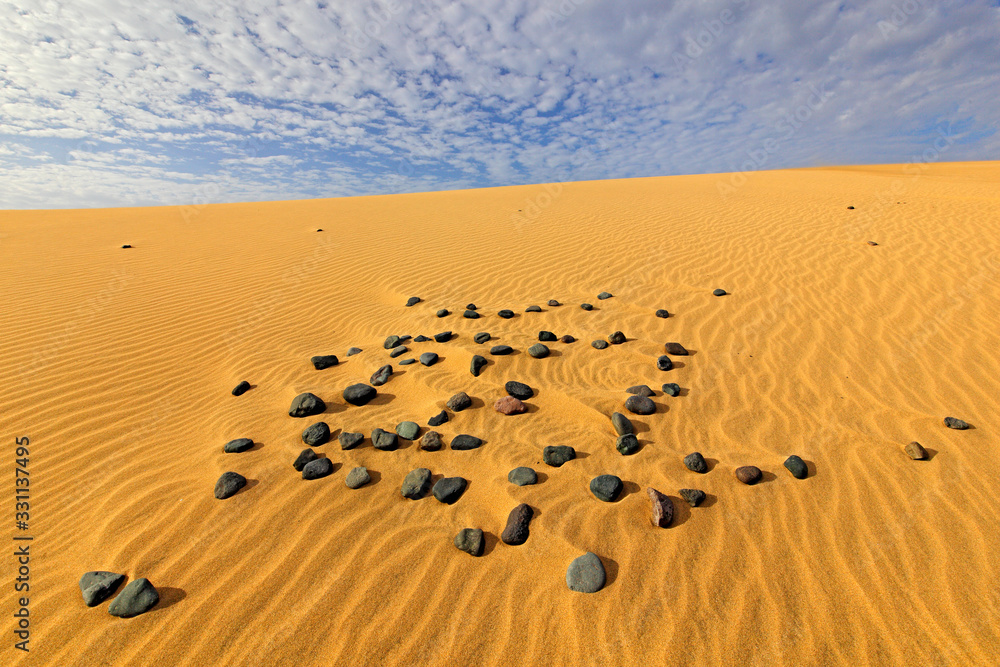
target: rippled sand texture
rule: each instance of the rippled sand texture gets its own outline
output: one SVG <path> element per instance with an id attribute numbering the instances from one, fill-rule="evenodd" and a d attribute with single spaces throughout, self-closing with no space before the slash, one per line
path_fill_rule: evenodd
<path id="1" fill-rule="evenodd" d="M 1000 163 L 935 164 L 913 176 L 900 165 L 761 172 L 724 197 L 711 175 L 314 201 L 175 208 L 0 213 L 0 417 L 9 467 L 16 435 L 32 438 L 32 652 L 26 657 L 12 651 L 12 558 L 4 559 L 2 652 L 22 664 L 553 665 L 995 665 L 1000 663 L 1000 409 Z M 308 421 L 286 415 L 294 395 L 309 390 L 326 399 L 333 434 L 425 421 L 462 389 L 477 403 L 438 429 L 446 438 L 466 432 L 488 440 L 480 450 L 425 452 L 409 444 L 394 452 L 319 446 L 338 466 L 332 477 L 307 483 L 291 468 Z M 83 604 L 76 580 L 93 568 L 149 578 L 161 591 L 161 604 L 145 616 L 124 620 Z M 374 404 L 348 407 L 339 393 L 390 360 L 381 343 L 390 334 L 430 335 L 448 328 L 458 333 L 453 342 L 412 344 L 414 352 L 439 351 L 438 365 L 399 367 Z M 641 382 L 656 388 L 657 415 L 634 418 L 644 448 L 631 458 L 618 455 L 608 415 L 624 405 L 624 388 Z M 401 498 L 399 482 L 415 466 L 471 481 L 465 495 L 453 506 Z M 570 592 L 563 579 L 569 562 L 588 550 L 604 559 L 610 583 L 594 596 Z M 510 378 L 537 388 L 528 414 L 504 417 L 490 408 Z M 498 541 L 510 509 L 523 501 L 536 509 L 528 543 L 514 548 Z M 666 530 L 650 525 L 647 485 L 675 498 L 676 522 Z M 626 497 L 607 505 L 589 494 L 589 479 L 605 472 L 626 480 Z M 464 526 L 487 531 L 487 553 L 478 560 L 453 548 L 452 537 Z M 540 361 L 524 353 L 541 329 L 577 337 Z M 215 500 L 212 485 L 226 469 L 243 473 L 251 484 L 229 501 Z M 478 379 L 468 372 L 471 356 L 496 343 L 513 345 L 517 355 L 495 359 Z M 544 445 L 572 444 L 581 456 L 558 470 L 540 463 Z M 665 341 L 679 341 L 693 352 L 668 373 L 654 368 Z M 521 488 L 506 482 L 507 471 L 522 464 L 541 472 L 541 484 Z M 750 463 L 766 472 L 763 484 L 743 487 L 732 470 Z M 357 464 L 371 469 L 374 483 L 355 492 L 343 478 Z M 781 466 L 792 452 L 807 460 L 813 474 L 796 481 Z M 682 467 L 683 454 L 702 451 L 713 469 L 701 477 Z M 692 510 L 677 495 L 689 486 L 709 493 L 706 505 Z M 223 454 L 223 443 L 241 436 L 261 443 L 244 454 Z M 917 439 L 933 454 L 929 461 L 911 462 L 901 447 Z M 601 352 L 588 344 L 621 329 L 630 340 Z M 318 372 L 308 362 L 315 354 L 338 354 L 341 365 Z M 949 414 L 975 425 L 963 433 L 942 426 Z M 470 300 L 486 315 L 475 322 L 459 315 Z M 229 392 L 243 378 L 255 387 L 239 399 Z M 685 389 L 676 399 L 659 393 L 665 381 Z M 482 347 L 471 340 L 481 330 L 497 339 Z M 504 307 L 519 313 L 512 321 L 495 316 Z"/>

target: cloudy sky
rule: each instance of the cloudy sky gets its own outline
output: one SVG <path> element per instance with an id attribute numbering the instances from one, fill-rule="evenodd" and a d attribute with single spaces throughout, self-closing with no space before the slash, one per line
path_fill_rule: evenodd
<path id="1" fill-rule="evenodd" d="M 1000 159 L 1000 1 L 852 0 L 479 0 L 242 0 L 238 2 L 99 0 L 0 0 L 0 208 L 46 208 L 246 201 L 417 191 L 530 183 L 840 164 L 920 161 L 938 137 L 947 136 L 947 149 L 934 160 Z"/>

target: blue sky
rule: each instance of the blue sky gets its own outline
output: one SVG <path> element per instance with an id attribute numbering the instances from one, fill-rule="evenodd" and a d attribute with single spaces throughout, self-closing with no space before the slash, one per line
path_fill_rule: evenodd
<path id="1" fill-rule="evenodd" d="M 1000 159 L 1000 9 L 997 2 L 746 0 L 479 0 L 475 2 L 420 0 L 243 1 L 238 3 L 35 0 L 0 4 L 0 209 L 178 204 L 329 197 L 576 180 L 917 160 L 943 131 L 951 138 L 942 160 Z"/>

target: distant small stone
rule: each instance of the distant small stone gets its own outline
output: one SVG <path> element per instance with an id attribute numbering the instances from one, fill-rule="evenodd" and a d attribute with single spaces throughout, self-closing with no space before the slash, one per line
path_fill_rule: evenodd
<path id="1" fill-rule="evenodd" d="M 215 485 L 214 494 L 217 499 L 226 499 L 234 495 L 247 484 L 246 478 L 239 474 L 234 472 L 227 472 L 222 474 Z"/>
<path id="2" fill-rule="evenodd" d="M 664 319 L 669 318 L 669 312 L 665 309 L 659 309 L 655 312 L 655 316 L 659 318 L 663 318 Z"/>
<path id="3" fill-rule="evenodd" d="M 473 341 L 478 344 L 482 344 L 491 340 L 491 334 L 487 332 L 481 332 L 474 335 Z"/>
<path id="4" fill-rule="evenodd" d="M 450 446 L 452 450 L 464 451 L 479 448 L 484 442 L 479 438 L 474 436 L 463 434 L 455 436 L 452 440 Z"/>
<path id="5" fill-rule="evenodd" d="M 847 209 L 852 210 L 856 208 L 853 206 L 848 206 Z"/>
<path id="6" fill-rule="evenodd" d="M 490 352 L 491 355 L 498 356 L 508 355 L 513 352 L 513 348 L 509 346 L 505 345 L 499 345 L 491 347 Z"/>
<path id="7" fill-rule="evenodd" d="M 672 521 L 674 510 L 672 501 L 669 497 L 656 490 L 651 487 L 647 487 L 647 494 L 651 502 L 651 520 L 654 526 L 665 528 L 669 526 Z"/>
<path id="8" fill-rule="evenodd" d="M 468 303 L 466 307 L 467 310 L 471 310 L 474 311 L 478 310 L 478 307 L 473 303 Z"/>
<path id="9" fill-rule="evenodd" d="M 527 307 L 525 311 L 526 312 L 542 312 L 542 310 L 540 306 L 534 305 L 530 305 L 532 306 Z"/>
<path id="10" fill-rule="evenodd" d="M 560 338 L 560 342 L 567 344 L 575 342 L 576 339 L 573 336 L 569 335 L 565 335 Z"/>
<path id="11" fill-rule="evenodd" d="M 675 383 L 667 383 L 662 385 L 662 391 L 667 395 L 674 397 L 679 396 L 681 389 L 679 385 Z"/>
<path id="12" fill-rule="evenodd" d="M 473 556 L 478 557 L 482 555 L 484 550 L 485 545 L 484 532 L 480 529 L 464 528 L 455 537 L 453 541 L 456 548 Z"/>
<path id="13" fill-rule="evenodd" d="M 552 299 L 547 302 L 547 305 L 551 307 L 557 307 L 561 305 L 559 301 Z"/>
<path id="14" fill-rule="evenodd" d="M 560 467 L 568 461 L 575 459 L 576 455 L 574 448 L 569 446 L 548 446 L 543 449 L 543 461 L 548 465 L 554 467 Z"/>
<path id="15" fill-rule="evenodd" d="M 469 319 L 477 319 L 480 317 L 479 313 L 473 310 L 467 310 L 463 313 L 463 317 Z"/>
<path id="16" fill-rule="evenodd" d="M 232 396 L 240 396 L 248 391 L 251 387 L 250 383 L 246 381 L 241 381 L 232 391 Z"/>
<path id="17" fill-rule="evenodd" d="M 318 459 L 318 456 L 313 449 L 306 448 L 300 452 L 300 453 L 293 463 L 293 468 L 300 473 L 307 464 Z"/>
<path id="18" fill-rule="evenodd" d="M 611 344 L 618 345 L 623 343 L 627 340 L 625 335 L 622 331 L 617 331 L 609 336 L 608 340 Z"/>
<path id="19" fill-rule="evenodd" d="M 645 385 L 637 385 L 627 388 L 626 391 L 627 393 L 640 396 L 651 397 L 655 395 L 652 389 Z"/>
<path id="20" fill-rule="evenodd" d="M 514 508 L 510 513 L 508 519 L 507 524 L 501 535 L 501 539 L 505 544 L 512 545 L 520 545 L 525 543 L 529 536 L 529 525 L 534 513 L 530 506 L 522 503 Z"/>
<path id="21" fill-rule="evenodd" d="M 871 241 L 869 241 L 866 243 L 870 246 L 877 246 L 879 245 L 877 242 Z"/>
<path id="22" fill-rule="evenodd" d="M 669 342 L 665 343 L 665 352 L 670 355 L 679 356 L 688 356 L 688 352 L 684 346 L 679 343 L 675 342 Z"/>
<path id="23" fill-rule="evenodd" d="M 528 348 L 527 353 L 534 358 L 539 359 L 548 357 L 550 353 L 550 349 L 542 343 L 536 343 Z"/>
<path id="24" fill-rule="evenodd" d="M 241 453 L 253 448 L 254 444 L 253 440 L 248 438 L 240 438 L 229 441 L 224 447 L 224 453 Z"/>
<path id="25" fill-rule="evenodd" d="M 451 312 L 447 309 L 439 309 L 436 313 L 437 318 L 442 318 L 448 316 Z"/>
<path id="26" fill-rule="evenodd" d="M 600 293 L 597 298 L 600 300 L 605 300 L 613 297 L 611 296 L 614 296 L 610 293 L 605 291 Z"/>
<path id="27" fill-rule="evenodd" d="M 590 344 L 596 349 L 605 349 L 609 347 L 609 343 L 605 340 L 597 339 L 599 340 L 595 340 Z"/>
<path id="28" fill-rule="evenodd" d="M 504 319 L 509 319 L 513 318 L 516 314 L 511 310 L 505 309 L 498 312 L 498 316 Z"/>
<path id="29" fill-rule="evenodd" d="M 345 483 L 348 488 L 357 489 L 367 484 L 372 480 L 366 467 L 360 466 L 352 469 L 345 478 Z"/>
<path id="30" fill-rule="evenodd" d="M 437 353 L 431 352 L 425 352 L 420 355 L 419 360 L 421 364 L 428 367 L 434 365 L 438 361 L 439 357 Z"/>
<path id="31" fill-rule="evenodd" d="M 386 431 L 380 428 L 375 428 L 372 432 L 371 439 L 374 448 L 383 451 L 392 451 L 398 449 L 398 438 L 396 433 Z"/>
<path id="32" fill-rule="evenodd" d="M 640 444 L 635 434 L 627 434 L 619 435 L 616 441 L 616 448 L 618 452 L 624 456 L 632 455 L 640 450 Z"/>
<path id="33" fill-rule="evenodd" d="M 125 575 L 104 571 L 92 571 L 84 574 L 79 581 L 79 585 L 85 604 L 89 607 L 93 607 L 108 599 L 125 579 Z"/>
<path id="34" fill-rule="evenodd" d="M 123 249 L 129 249 L 133 247 L 131 244 L 124 244 L 120 247 Z"/>
<path id="35" fill-rule="evenodd" d="M 642 415 L 650 415 L 656 413 L 656 408 L 655 404 L 649 397 L 633 395 L 625 401 L 625 408 L 632 413 Z"/>
<path id="36" fill-rule="evenodd" d="M 630 434 L 634 433 L 634 427 L 630 420 L 621 413 L 616 412 L 611 415 L 611 422 L 617 434 L 622 435 Z"/>
<path id="37" fill-rule="evenodd" d="M 966 422 L 960 419 L 952 417 L 946 417 L 944 420 L 944 424 L 949 428 L 959 430 L 965 430 L 970 428 L 970 425 Z"/>
<path id="38" fill-rule="evenodd" d="M 461 477 L 454 477 L 450 478 L 443 478 L 437 481 L 433 486 L 431 492 L 438 501 L 447 504 L 454 504 L 461 496 L 467 486 L 467 481 Z"/>
<path id="39" fill-rule="evenodd" d="M 363 442 L 364 438 L 363 433 L 346 432 L 342 432 L 338 437 L 339 444 L 343 450 L 349 450 L 355 448 Z"/>
<path id="40" fill-rule="evenodd" d="M 520 400 L 512 396 L 505 396 L 494 402 L 494 410 L 505 415 L 512 415 L 527 413 L 527 406 Z"/>
<path id="41" fill-rule="evenodd" d="M 426 451 L 439 451 L 443 446 L 443 442 L 440 433 L 433 431 L 427 431 L 420 440 L 419 449 Z"/>
<path id="42" fill-rule="evenodd" d="M 557 340 L 556 336 L 553 332 L 545 331 L 539 331 L 538 338 L 539 341 L 548 342 L 552 342 Z"/>
<path id="43" fill-rule="evenodd" d="M 371 376 L 370 381 L 371 385 L 375 387 L 381 386 L 387 383 L 393 373 L 393 368 L 391 364 L 386 364 L 381 367 Z"/>
<path id="44" fill-rule="evenodd" d="M 430 487 L 432 474 L 430 470 L 425 468 L 418 468 L 407 474 L 404 479 L 401 488 L 401 493 L 403 497 L 413 500 L 423 499 Z"/>
<path id="45" fill-rule="evenodd" d="M 923 460 L 927 459 L 927 452 L 919 442 L 913 441 L 906 445 L 904 449 L 907 455 L 909 455 L 912 460 Z"/>
<path id="46" fill-rule="evenodd" d="M 419 425 L 412 421 L 402 421 L 396 427 L 396 433 L 399 438 L 410 441 L 416 440 L 419 434 L 420 429 Z"/>
<path id="47" fill-rule="evenodd" d="M 356 347 L 352 347 L 347 350 L 346 356 L 353 356 L 364 351 L 360 348 Z"/>
<path id="48" fill-rule="evenodd" d="M 409 298 L 406 303 L 406 307 L 411 307 L 422 301 L 422 299 L 414 296 Z"/>
<path id="49" fill-rule="evenodd" d="M 517 467 L 509 472 L 508 477 L 508 481 L 513 484 L 520 486 L 533 485 L 538 482 L 537 474 L 531 467 Z"/>
<path id="50" fill-rule="evenodd" d="M 295 418 L 302 418 L 322 413 L 326 410 L 326 405 L 323 400 L 311 393 L 306 393 L 298 394 L 290 406 L 289 415 Z"/>
<path id="51" fill-rule="evenodd" d="M 439 343 L 444 343 L 450 341 L 452 337 L 452 331 L 446 331 L 444 332 L 438 333 L 433 336 L 434 340 Z"/>
<path id="52" fill-rule="evenodd" d="M 694 452 L 684 457 L 683 462 L 686 467 L 690 470 L 697 473 L 704 473 L 708 472 L 708 466 L 706 461 L 700 452 Z"/>
<path id="53" fill-rule="evenodd" d="M 786 469 L 797 479 L 805 479 L 808 475 L 808 468 L 804 461 L 798 455 L 790 455 L 783 464 Z"/>
<path id="54" fill-rule="evenodd" d="M 741 482 L 748 485 L 756 484 L 762 477 L 762 473 L 760 469 L 755 466 L 743 466 L 735 469 L 735 477 Z"/>
<path id="55" fill-rule="evenodd" d="M 488 363 L 487 359 L 479 355 L 474 355 L 472 358 L 470 368 L 472 375 L 478 377 L 483 369 Z"/>
<path id="56" fill-rule="evenodd" d="M 319 446 L 325 444 L 329 441 L 331 435 L 331 431 L 328 425 L 324 422 L 318 422 L 313 424 L 304 430 L 301 435 L 303 442 L 311 447 Z"/>
<path id="57" fill-rule="evenodd" d="M 397 363 L 401 366 L 407 366 L 412 364 L 417 363 L 417 360 L 413 358 L 408 358 L 406 359 L 401 360 Z"/>
<path id="58" fill-rule="evenodd" d="M 422 334 L 417 336 L 412 340 L 416 343 L 429 341 L 433 339 Z"/>
<path id="59" fill-rule="evenodd" d="M 385 340 L 383 344 L 384 349 L 390 350 L 398 345 L 402 341 L 398 335 L 389 335 Z"/>
<path id="60" fill-rule="evenodd" d="M 668 371 L 673 369 L 673 363 L 669 356 L 665 355 L 661 355 L 657 360 L 656 364 L 658 369 L 662 371 Z"/>
<path id="61" fill-rule="evenodd" d="M 403 355 L 409 352 L 409 348 L 404 345 L 398 345 L 390 351 L 390 357 L 395 358 Z"/>
<path id="62" fill-rule="evenodd" d="M 528 385 L 524 383 L 516 381 L 508 381 L 504 386 L 505 391 L 511 396 L 521 400 L 528 400 L 534 396 L 534 390 Z"/>
<path id="63" fill-rule="evenodd" d="M 593 310 L 593 305 L 588 303 L 581 303 L 581 308 L 586 311 L 590 311 Z"/>
<path id="64" fill-rule="evenodd" d="M 466 392 L 459 392 L 448 399 L 446 403 L 446 407 L 453 412 L 459 412 L 472 406 L 472 400 Z"/>
<path id="65" fill-rule="evenodd" d="M 321 228 L 319 228 L 315 231 L 318 232 L 323 232 L 323 229 Z"/>
<path id="66" fill-rule="evenodd" d="M 439 426 L 449 421 L 449 416 L 446 410 L 442 410 L 436 415 L 432 417 L 428 420 L 428 426 L 435 427 Z"/>
<path id="67" fill-rule="evenodd" d="M 160 597 L 156 589 L 147 578 L 140 578 L 129 583 L 109 605 L 108 613 L 113 616 L 124 618 L 129 618 L 137 616 L 150 610 L 159 602 Z"/>
<path id="68" fill-rule="evenodd" d="M 333 462 L 328 458 L 319 458 L 306 464 L 302 470 L 302 478 L 306 480 L 316 480 L 330 475 L 333 471 Z"/>
<path id="69" fill-rule="evenodd" d="M 706 499 L 706 495 L 703 491 L 695 489 L 681 489 L 679 493 L 684 500 L 692 507 L 698 507 Z"/>
<path id="70" fill-rule="evenodd" d="M 612 502 L 617 499 L 623 488 L 623 484 L 621 479 L 613 475 L 605 474 L 594 478 L 590 484 L 590 489 L 595 497 L 604 502 Z"/>
<path id="71" fill-rule="evenodd" d="M 718 297 L 726 295 L 727 293 L 725 290 L 721 289 L 716 289 L 713 291 L 713 295 Z"/>
<path id="72" fill-rule="evenodd" d="M 599 557 L 589 552 L 572 561 L 566 572 L 566 582 L 569 589 L 575 592 L 590 594 L 600 591 L 606 583 L 606 573 L 603 565 Z"/>
<path id="73" fill-rule="evenodd" d="M 347 403 L 356 406 L 361 406 L 365 405 L 377 396 L 377 391 L 374 387 L 361 383 L 348 386 L 343 392 L 343 397 Z"/>

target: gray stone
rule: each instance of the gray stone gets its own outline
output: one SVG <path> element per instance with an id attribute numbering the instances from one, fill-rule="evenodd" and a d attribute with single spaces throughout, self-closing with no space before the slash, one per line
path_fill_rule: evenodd
<path id="1" fill-rule="evenodd" d="M 548 357 L 550 353 L 550 349 L 542 343 L 536 343 L 529 347 L 527 351 L 528 355 L 534 358 L 539 359 Z"/>
<path id="2" fill-rule="evenodd" d="M 603 564 L 598 556 L 589 552 L 572 561 L 566 572 L 566 584 L 571 591 L 590 594 L 600 591 L 606 583 L 606 574 Z"/>
<path id="3" fill-rule="evenodd" d="M 336 366 L 339 362 L 337 355 L 321 355 L 311 357 L 311 362 L 316 370 L 322 370 L 329 367 Z"/>
<path id="4" fill-rule="evenodd" d="M 398 361 L 399 365 L 404 366 L 410 365 L 416 363 L 417 361 L 418 360 L 412 358 L 409 358 Z"/>
<path id="5" fill-rule="evenodd" d="M 488 362 L 486 358 L 480 355 L 474 355 L 471 361 L 470 370 L 473 376 L 478 377 L 485 366 L 487 366 Z"/>
<path id="6" fill-rule="evenodd" d="M 512 545 L 520 545 L 525 543 L 529 536 L 529 525 L 533 515 L 533 511 L 530 506 L 522 503 L 514 508 L 510 513 L 508 519 L 507 524 L 501 535 L 501 539 L 505 544 Z"/>
<path id="7" fill-rule="evenodd" d="M 621 479 L 613 475 L 605 474 L 594 478 L 590 484 L 590 489 L 595 497 L 604 502 L 612 502 L 617 499 L 623 489 L 623 484 Z"/>
<path id="8" fill-rule="evenodd" d="M 734 473 L 737 479 L 741 482 L 748 485 L 756 484 L 762 477 L 762 473 L 760 469 L 755 466 L 743 466 L 736 469 Z"/>
<path id="9" fill-rule="evenodd" d="M 232 391 L 232 395 L 236 396 L 240 396 L 248 391 L 251 387 L 250 383 L 244 380 L 239 383 Z"/>
<path id="10" fill-rule="evenodd" d="M 548 465 L 554 467 L 560 467 L 568 461 L 575 459 L 576 455 L 574 448 L 565 446 L 548 446 L 543 449 L 543 461 Z"/>
<path id="11" fill-rule="evenodd" d="M 533 389 L 529 386 L 527 384 L 515 381 L 508 381 L 505 385 L 505 390 L 509 395 L 521 400 L 527 400 L 533 397 L 534 393 Z"/>
<path id="12" fill-rule="evenodd" d="M 409 352 L 409 348 L 405 345 L 398 345 L 390 351 L 389 357 L 396 358 L 405 354 Z"/>
<path id="13" fill-rule="evenodd" d="M 362 406 L 367 404 L 377 396 L 377 390 L 373 387 L 362 383 L 358 383 L 349 386 L 343 392 L 343 397 L 347 403 L 356 406 Z"/>
<path id="14" fill-rule="evenodd" d="M 458 434 L 452 440 L 450 446 L 452 450 L 457 450 L 461 451 L 475 449 L 481 446 L 484 442 L 479 438 L 474 436 L 463 434 Z"/>
<path id="15" fill-rule="evenodd" d="M 471 303 L 467 304 L 466 309 L 474 311 L 478 310 L 478 308 L 474 303 Z"/>
<path id="16" fill-rule="evenodd" d="M 683 460 L 684 465 L 690 470 L 697 473 L 704 473 L 708 472 L 708 466 L 706 461 L 700 452 L 693 452 L 693 453 L 686 455 Z"/>
<path id="17" fill-rule="evenodd" d="M 538 335 L 538 340 L 544 342 L 553 342 L 557 340 L 556 336 L 553 332 L 545 331 L 540 331 Z"/>
<path id="18" fill-rule="evenodd" d="M 663 355 L 658 358 L 656 364 L 657 368 L 662 371 L 668 371 L 673 369 L 673 363 L 669 356 Z"/>
<path id="19" fill-rule="evenodd" d="M 290 416 L 296 418 L 302 418 L 315 415 L 320 414 L 326 410 L 326 405 L 323 400 L 311 393 L 306 392 L 296 396 L 291 405 L 289 411 Z"/>
<path id="20" fill-rule="evenodd" d="M 656 317 L 665 319 L 669 317 L 669 312 L 665 309 L 660 309 L 655 312 Z"/>
<path id="21" fill-rule="evenodd" d="M 400 336 L 396 335 L 389 335 L 385 340 L 383 344 L 384 349 L 390 350 L 398 345 L 401 341 Z"/>
<path id="22" fill-rule="evenodd" d="M 510 319 L 516 316 L 512 310 L 506 309 L 498 311 L 498 316 L 504 319 Z"/>
<path id="23" fill-rule="evenodd" d="M 353 356 L 362 352 L 363 350 L 360 348 L 356 347 L 352 347 L 347 350 L 346 356 Z"/>
<path id="24" fill-rule="evenodd" d="M 443 446 L 443 442 L 440 433 L 433 431 L 427 431 L 422 437 L 420 441 L 419 448 L 426 451 L 439 451 Z"/>
<path id="25" fill-rule="evenodd" d="M 438 318 L 442 318 L 448 316 L 450 313 L 450 311 L 446 309 L 441 309 L 437 311 L 436 315 Z"/>
<path id="26" fill-rule="evenodd" d="M 464 528 L 454 537 L 454 544 L 456 548 L 473 556 L 478 557 L 482 555 L 484 550 L 485 545 L 484 532 L 480 529 Z"/>
<path id="27" fill-rule="evenodd" d="M 662 391 L 667 395 L 674 397 L 679 396 L 681 389 L 679 385 L 675 383 L 667 383 L 662 385 Z"/>
<path id="28" fill-rule="evenodd" d="M 324 422 L 317 422 L 308 427 L 302 432 L 301 437 L 304 443 L 312 447 L 319 446 L 327 443 L 331 436 L 331 431 L 328 425 Z"/>
<path id="29" fill-rule="evenodd" d="M 387 383 L 393 373 L 393 368 L 391 364 L 387 364 L 382 366 L 371 376 L 370 381 L 371 385 L 375 387 L 381 386 Z"/>
<path id="30" fill-rule="evenodd" d="M 613 297 L 611 296 L 614 296 L 610 293 L 605 291 L 600 293 L 597 298 L 600 300 L 605 300 Z"/>
<path id="31" fill-rule="evenodd" d="M 460 498 L 467 486 L 467 480 L 461 477 L 453 477 L 451 478 L 443 478 L 437 481 L 433 486 L 431 491 L 435 498 L 440 502 L 447 504 L 453 504 Z"/>
<path id="32" fill-rule="evenodd" d="M 421 334 L 417 336 L 412 340 L 416 343 L 425 342 L 433 340 L 432 338 L 426 336 Z"/>
<path id="33" fill-rule="evenodd" d="M 616 345 L 623 344 L 627 339 L 624 333 L 620 331 L 617 331 L 609 336 L 608 341 L 612 344 Z"/>
<path id="34" fill-rule="evenodd" d="M 351 432 L 342 432 L 338 437 L 340 445 L 343 450 L 349 450 L 355 448 L 363 442 L 364 438 L 363 434 Z"/>
<path id="35" fill-rule="evenodd" d="M 713 291 L 713 295 L 718 297 L 726 295 L 727 293 L 725 290 L 721 289 L 716 289 Z"/>
<path id="36" fill-rule="evenodd" d="M 619 435 L 616 441 L 616 448 L 619 453 L 625 456 L 631 455 L 639 451 L 640 447 L 640 443 L 634 434 L 622 434 L 624 435 Z"/>
<path id="37" fill-rule="evenodd" d="M 125 575 L 104 571 L 92 571 L 84 574 L 79 581 L 79 585 L 85 604 L 89 607 L 93 607 L 108 599 L 125 579 Z"/>
<path id="38" fill-rule="evenodd" d="M 150 610 L 158 603 L 160 598 L 156 589 L 147 578 L 141 578 L 130 582 L 112 602 L 108 609 L 108 614 L 122 618 L 129 618 L 137 616 Z"/>
<path id="39" fill-rule="evenodd" d="M 688 356 L 688 351 L 680 343 L 674 342 L 668 342 L 664 344 L 666 353 L 671 355 L 678 356 Z"/>
<path id="40" fill-rule="evenodd" d="M 537 474 L 531 467 L 517 467 L 509 472 L 508 477 L 509 482 L 519 486 L 532 485 L 537 483 Z"/>
<path id="41" fill-rule="evenodd" d="M 655 414 L 656 408 L 655 404 L 649 397 L 633 395 L 626 400 L 625 405 L 626 409 L 634 414 L 645 415 Z"/>
<path id="42" fill-rule="evenodd" d="M 965 430 L 970 428 L 970 425 L 966 422 L 960 419 L 952 417 L 946 417 L 944 420 L 944 424 L 949 428 L 959 430 Z"/>
<path id="43" fill-rule="evenodd" d="M 647 487 L 647 494 L 651 502 L 651 520 L 654 526 L 665 528 L 669 526 L 672 521 L 674 510 L 672 500 L 667 496 L 656 490 L 651 487 Z"/>
<path id="44" fill-rule="evenodd" d="M 300 473 L 307 464 L 318 459 L 318 455 L 311 449 L 308 448 L 301 451 L 300 453 L 293 463 L 293 468 Z"/>
<path id="45" fill-rule="evenodd" d="M 586 303 L 581 303 L 581 308 L 586 311 L 590 311 L 594 308 L 592 304 Z"/>
<path id="46" fill-rule="evenodd" d="M 345 479 L 345 483 L 348 488 L 357 489 L 372 481 L 370 475 L 366 467 L 360 466 L 352 469 L 347 475 Z"/>
<path id="47" fill-rule="evenodd" d="M 434 340 L 439 343 L 444 343 L 450 341 L 454 332 L 448 331 L 438 333 L 433 336 Z"/>
<path id="48" fill-rule="evenodd" d="M 224 447 L 224 453 L 241 453 L 253 448 L 254 444 L 253 440 L 248 438 L 240 438 L 229 441 Z"/>
<path id="49" fill-rule="evenodd" d="M 565 335 L 560 338 L 560 342 L 567 344 L 573 343 L 576 339 L 571 335 Z"/>
<path id="50" fill-rule="evenodd" d="M 333 462 L 328 458 L 319 458 L 306 464 L 302 470 L 302 478 L 306 480 L 316 480 L 328 476 L 333 473 L 334 467 Z"/>
<path id="51" fill-rule="evenodd" d="M 594 341 L 590 344 L 596 349 L 605 349 L 609 347 L 608 341 L 603 340 L 599 339 Z"/>
<path id="52" fill-rule="evenodd" d="M 380 428 L 375 428 L 372 432 L 371 438 L 374 448 L 383 451 L 392 451 L 398 449 L 398 438 L 396 434 L 391 432 L 386 431 Z"/>
<path id="53" fill-rule="evenodd" d="M 396 433 L 399 437 L 409 441 L 416 440 L 419 434 L 420 429 L 419 425 L 412 421 L 403 421 L 396 426 Z"/>
<path id="54" fill-rule="evenodd" d="M 790 455 L 783 464 L 786 469 L 797 479 L 806 479 L 808 475 L 808 468 L 804 461 L 798 455 Z"/>
<path id="55" fill-rule="evenodd" d="M 422 365 L 427 366 L 432 366 L 437 362 L 439 358 L 437 354 L 433 352 L 425 352 L 420 355 L 419 360 Z"/>
<path id="56" fill-rule="evenodd" d="M 422 299 L 414 296 L 409 298 L 406 303 L 406 307 L 411 307 L 422 301 Z"/>
<path id="57" fill-rule="evenodd" d="M 479 313 L 474 310 L 467 310 L 463 313 L 463 317 L 470 319 L 477 319 L 480 317 Z"/>
<path id="58" fill-rule="evenodd" d="M 539 306 L 535 305 L 530 305 L 532 306 L 527 307 L 525 311 L 526 312 L 542 312 L 542 310 Z"/>
<path id="59" fill-rule="evenodd" d="M 402 484 L 401 493 L 403 497 L 413 500 L 417 500 L 423 498 L 430 487 L 432 474 L 430 470 L 425 468 L 418 468 L 407 474 Z"/>
<path id="60" fill-rule="evenodd" d="M 447 408 L 454 412 L 459 412 L 472 406 L 472 401 L 466 392 L 459 392 L 448 399 L 446 403 Z"/>
<path id="61" fill-rule="evenodd" d="M 448 413 L 444 409 L 436 415 L 432 417 L 428 420 L 428 425 L 432 427 L 436 427 L 441 425 L 449 421 L 449 417 Z"/>
<path id="62" fill-rule="evenodd" d="M 547 302 L 547 306 L 553 307 L 557 307 L 561 305 L 560 302 L 554 299 L 552 299 Z"/>
<path id="63" fill-rule="evenodd" d="M 630 420 L 621 413 L 617 412 L 612 414 L 611 419 L 612 424 L 617 434 L 622 435 L 630 434 L 634 433 L 634 427 Z"/>
<path id="64" fill-rule="evenodd" d="M 514 350 L 509 346 L 505 345 L 499 345 L 493 346 L 490 350 L 490 354 L 495 356 L 500 355 L 507 355 L 511 354 Z"/>
<path id="65" fill-rule="evenodd" d="M 214 494 L 217 499 L 226 499 L 234 495 L 247 484 L 246 478 L 239 474 L 231 471 L 222 474 L 215 485 Z"/>
<path id="66" fill-rule="evenodd" d="M 646 385 L 636 385 L 630 387 L 626 389 L 626 392 L 630 394 L 648 397 L 651 397 L 655 395 L 654 391 Z"/>
<path id="67" fill-rule="evenodd" d="M 911 459 L 916 460 L 923 460 L 927 459 L 927 452 L 919 442 L 913 441 L 905 446 L 904 450 Z M 787 468 L 787 461 L 786 466 Z"/>
<path id="68" fill-rule="evenodd" d="M 491 334 L 487 332 L 481 332 L 474 335 L 473 341 L 478 344 L 483 344 L 491 339 Z"/>
<path id="69" fill-rule="evenodd" d="M 695 489 L 682 489 L 678 492 L 684 500 L 692 507 L 697 507 L 706 499 L 706 495 L 703 491 Z"/>

